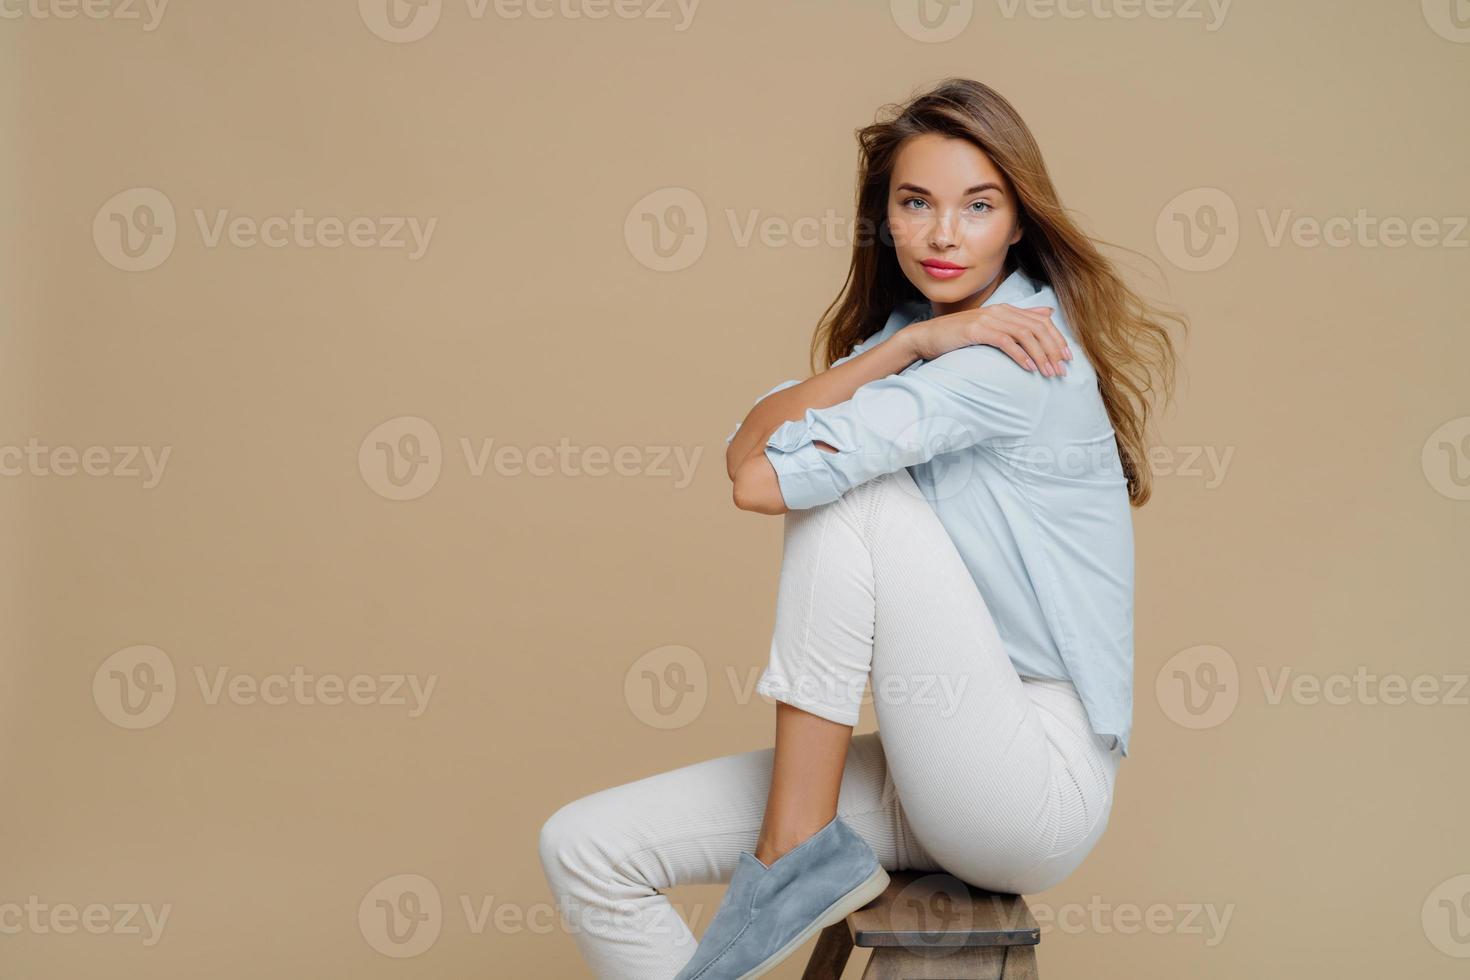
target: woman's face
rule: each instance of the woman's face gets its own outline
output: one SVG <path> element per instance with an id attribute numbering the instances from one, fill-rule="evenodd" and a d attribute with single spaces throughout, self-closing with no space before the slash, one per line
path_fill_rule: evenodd
<path id="1" fill-rule="evenodd" d="M 915 136 L 900 147 L 891 177 L 887 216 L 899 265 L 909 280 L 930 300 L 936 316 L 976 308 L 996 289 L 1009 247 L 1021 238 L 1019 213 L 1008 181 L 982 150 L 966 140 L 934 134 Z"/>

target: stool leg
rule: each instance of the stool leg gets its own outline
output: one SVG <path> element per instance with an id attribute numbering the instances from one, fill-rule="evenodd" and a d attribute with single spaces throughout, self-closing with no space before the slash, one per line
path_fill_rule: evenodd
<path id="1" fill-rule="evenodd" d="M 1007 954 L 1000 980 L 1038 980 L 1039 976 L 1035 945 L 1006 946 Z"/>
<path id="2" fill-rule="evenodd" d="M 852 934 L 845 919 L 823 929 L 802 976 L 802 980 L 839 980 L 850 956 L 853 945 Z"/>
<path id="3" fill-rule="evenodd" d="M 967 947 L 933 948 L 881 947 L 875 948 L 863 976 L 863 980 L 1037 980 L 1034 946 L 1011 946 L 1007 947 Z"/>

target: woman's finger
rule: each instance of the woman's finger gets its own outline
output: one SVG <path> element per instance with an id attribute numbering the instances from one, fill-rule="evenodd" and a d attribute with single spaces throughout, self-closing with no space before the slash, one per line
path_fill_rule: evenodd
<path id="1" fill-rule="evenodd" d="M 1021 322 L 1007 321 L 1005 327 L 1014 341 L 1021 345 L 1034 363 L 1034 367 L 1049 377 L 1053 369 L 1050 355 L 1035 332 L 1025 318 L 1019 318 Z"/>
<path id="2" fill-rule="evenodd" d="M 1064 358 L 1070 360 L 1074 359 L 1070 346 L 1064 334 L 1056 327 L 1051 315 L 1055 309 L 1051 307 L 1037 307 L 1026 310 L 1040 315 L 1048 325 L 1050 335 L 1052 335 L 1055 343 L 1061 351 Z"/>
<path id="3" fill-rule="evenodd" d="M 1028 370 L 1036 370 L 1036 365 L 1023 348 L 1013 339 L 1008 335 L 1002 334 L 997 340 L 995 345 L 1010 356 L 1019 364 Z"/>
<path id="4" fill-rule="evenodd" d="M 1051 308 L 1036 308 L 1034 317 L 1032 321 L 1040 323 L 1040 335 L 1049 352 L 1049 356 L 1052 360 L 1054 371 L 1058 374 L 1066 374 L 1063 362 L 1068 359 L 1068 350 L 1065 339 L 1052 321 L 1049 314 L 1039 310 L 1047 310 Z"/>
<path id="5" fill-rule="evenodd" d="M 1035 316 L 1027 315 L 1030 311 L 1015 310 L 1002 312 L 1003 320 L 1016 338 L 1040 366 L 1042 373 L 1047 376 L 1055 376 L 1062 373 L 1059 348 L 1054 349 L 1040 330 Z"/>

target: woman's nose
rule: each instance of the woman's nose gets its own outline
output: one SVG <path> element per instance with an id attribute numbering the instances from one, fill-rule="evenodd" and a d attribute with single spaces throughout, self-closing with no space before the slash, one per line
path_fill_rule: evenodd
<path id="1" fill-rule="evenodd" d="M 958 218 L 952 214 L 944 214 L 937 217 L 930 231 L 930 243 L 932 247 L 940 248 L 947 247 L 955 241 L 955 232 L 954 223 Z"/>

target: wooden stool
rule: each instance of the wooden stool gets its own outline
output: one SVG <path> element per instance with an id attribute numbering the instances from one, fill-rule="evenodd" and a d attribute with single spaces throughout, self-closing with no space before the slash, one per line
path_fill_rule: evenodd
<path id="1" fill-rule="evenodd" d="M 803 980 L 839 980 L 854 945 L 875 949 L 862 976 L 869 980 L 1037 980 L 1036 946 L 1040 941 L 1039 928 L 1022 896 L 973 888 L 950 874 L 907 871 L 891 872 L 889 886 L 876 900 L 822 931 L 803 975 Z"/>

